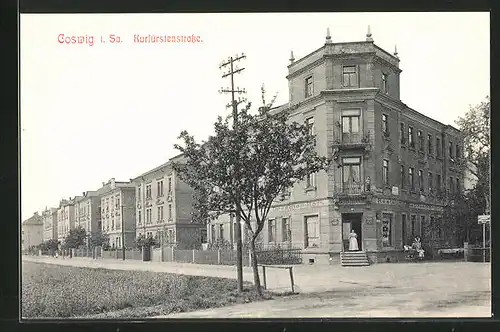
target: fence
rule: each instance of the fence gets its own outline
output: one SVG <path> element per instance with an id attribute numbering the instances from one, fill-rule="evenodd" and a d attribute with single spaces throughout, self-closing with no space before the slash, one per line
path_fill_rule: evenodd
<path id="1" fill-rule="evenodd" d="M 181 250 L 170 247 L 164 247 L 160 248 L 151 248 L 151 261 L 156 262 L 171 262 L 200 264 L 219 265 L 236 265 L 237 253 L 235 250 Z M 273 265 L 298 264 L 302 264 L 302 256 L 301 249 L 287 248 L 269 248 L 256 251 L 257 260 L 259 264 Z M 105 259 L 122 259 L 122 250 L 111 250 L 105 251 L 103 250 L 99 256 Z M 142 251 L 138 249 L 130 250 L 125 251 L 125 259 L 142 260 Z M 244 266 L 250 266 L 251 259 L 249 251 L 244 251 L 242 259 Z M 86 257 L 78 253 L 74 257 Z M 93 257 L 91 252 L 88 257 Z"/>
<path id="2" fill-rule="evenodd" d="M 468 248 L 465 256 L 465 260 L 469 262 L 490 262 L 490 248 Z"/>

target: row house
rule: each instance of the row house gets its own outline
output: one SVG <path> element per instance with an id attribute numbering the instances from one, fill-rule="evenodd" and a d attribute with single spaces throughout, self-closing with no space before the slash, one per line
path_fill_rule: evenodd
<path id="1" fill-rule="evenodd" d="M 80 196 L 75 200 L 74 212 L 75 214 L 75 228 L 83 228 L 86 232 L 85 244 L 89 245 L 90 236 L 101 229 L 101 212 L 99 207 L 100 205 L 100 199 L 98 191 L 86 191 Z"/>
<path id="2" fill-rule="evenodd" d="M 99 225 L 98 212 L 100 211 L 101 232 L 109 237 L 109 245 L 113 248 L 121 249 L 123 245 L 127 248 L 133 247 L 135 236 L 135 187 L 133 183 L 116 181 L 113 177 L 106 183 L 103 182 L 102 186 L 97 192 L 99 199 L 96 215 L 95 225 Z"/>
<path id="3" fill-rule="evenodd" d="M 21 250 L 23 251 L 27 250 L 33 246 L 40 245 L 43 241 L 43 219 L 41 215 L 40 216 L 38 212 L 34 212 L 33 216 L 22 222 L 21 229 Z"/>
<path id="4" fill-rule="evenodd" d="M 75 228 L 75 215 L 74 210 L 75 200 L 70 197 L 69 199 L 61 199 L 57 213 L 57 229 L 58 227 L 57 236 L 58 240 L 62 243 L 64 243 L 64 239 L 69 235 L 70 230 Z"/>
<path id="5" fill-rule="evenodd" d="M 53 239 L 57 240 L 58 238 L 57 214 L 58 209 L 54 208 L 47 208 L 47 206 L 43 212 L 42 211 L 43 229 L 43 242 Z"/>
<path id="6" fill-rule="evenodd" d="M 365 252 L 372 262 L 390 261 L 399 258 L 404 245 L 412 242 L 415 236 L 445 237 L 442 232 L 427 235 L 423 227 L 441 217 L 445 206 L 453 202 L 453 195 L 462 191 L 464 178 L 463 155 L 463 136 L 458 130 L 428 117 L 412 109 L 400 100 L 400 61 L 396 49 L 393 55 L 376 45 L 369 31 L 365 41 L 333 43 L 328 31 L 325 45 L 297 61 L 292 54 L 288 68 L 289 103 L 275 108 L 271 112 L 290 111 L 290 121 L 310 124 L 311 133 L 316 136 L 316 148 L 319 155 L 333 159 L 329 170 L 311 174 L 284 193 L 273 205 L 269 215 L 269 220 L 261 233 L 259 242 L 270 245 L 286 245 L 301 248 L 304 261 L 332 263 L 339 260 L 340 252 L 347 250 L 350 230 L 355 229 L 360 249 Z M 209 223 L 207 228 L 209 240 L 222 238 L 233 241 L 235 225 L 232 216 L 226 215 Z M 243 230 L 244 240 L 247 233 Z"/>
<path id="7" fill-rule="evenodd" d="M 161 245 L 174 245 L 180 249 L 191 249 L 199 247 L 206 237 L 206 226 L 192 223 L 192 189 L 182 181 L 172 168 L 172 162 L 182 162 L 182 157 L 178 156 L 171 159 L 166 163 L 161 165 L 130 180 L 135 185 L 136 201 L 136 236 L 154 237 Z"/>

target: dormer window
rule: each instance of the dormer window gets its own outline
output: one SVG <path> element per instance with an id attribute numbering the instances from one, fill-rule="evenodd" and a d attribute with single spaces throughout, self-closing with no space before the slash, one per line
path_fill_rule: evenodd
<path id="1" fill-rule="evenodd" d="M 313 78 L 314 77 L 310 76 L 305 79 L 305 98 L 311 97 L 313 94 Z"/>
<path id="2" fill-rule="evenodd" d="M 352 87 L 350 88 L 358 87 L 357 72 L 356 66 L 344 66 L 343 69 L 343 86 L 346 87 Z"/>

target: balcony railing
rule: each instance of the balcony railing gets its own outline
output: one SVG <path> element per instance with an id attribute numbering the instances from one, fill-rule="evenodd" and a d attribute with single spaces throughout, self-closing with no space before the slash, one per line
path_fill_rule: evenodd
<path id="1" fill-rule="evenodd" d="M 352 148 L 365 147 L 370 144 L 369 134 L 364 134 L 360 132 L 358 133 L 343 133 L 338 135 L 333 144 L 334 147 L 341 148 Z"/>
<path id="2" fill-rule="evenodd" d="M 336 193 L 344 194 L 345 195 L 358 195 L 362 194 L 366 192 L 368 188 L 365 188 L 368 186 L 363 183 L 359 182 L 353 183 L 355 182 L 346 182 L 344 183 L 340 183 L 335 186 L 335 189 Z"/>

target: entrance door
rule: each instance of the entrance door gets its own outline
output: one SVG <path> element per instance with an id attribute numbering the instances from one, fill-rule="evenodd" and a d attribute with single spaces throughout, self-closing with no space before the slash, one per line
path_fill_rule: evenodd
<path id="1" fill-rule="evenodd" d="M 342 213 L 342 236 L 344 246 L 344 250 L 348 250 L 349 246 L 349 234 L 352 229 L 357 235 L 358 244 L 359 250 L 362 250 L 362 236 L 361 227 L 362 213 Z"/>

